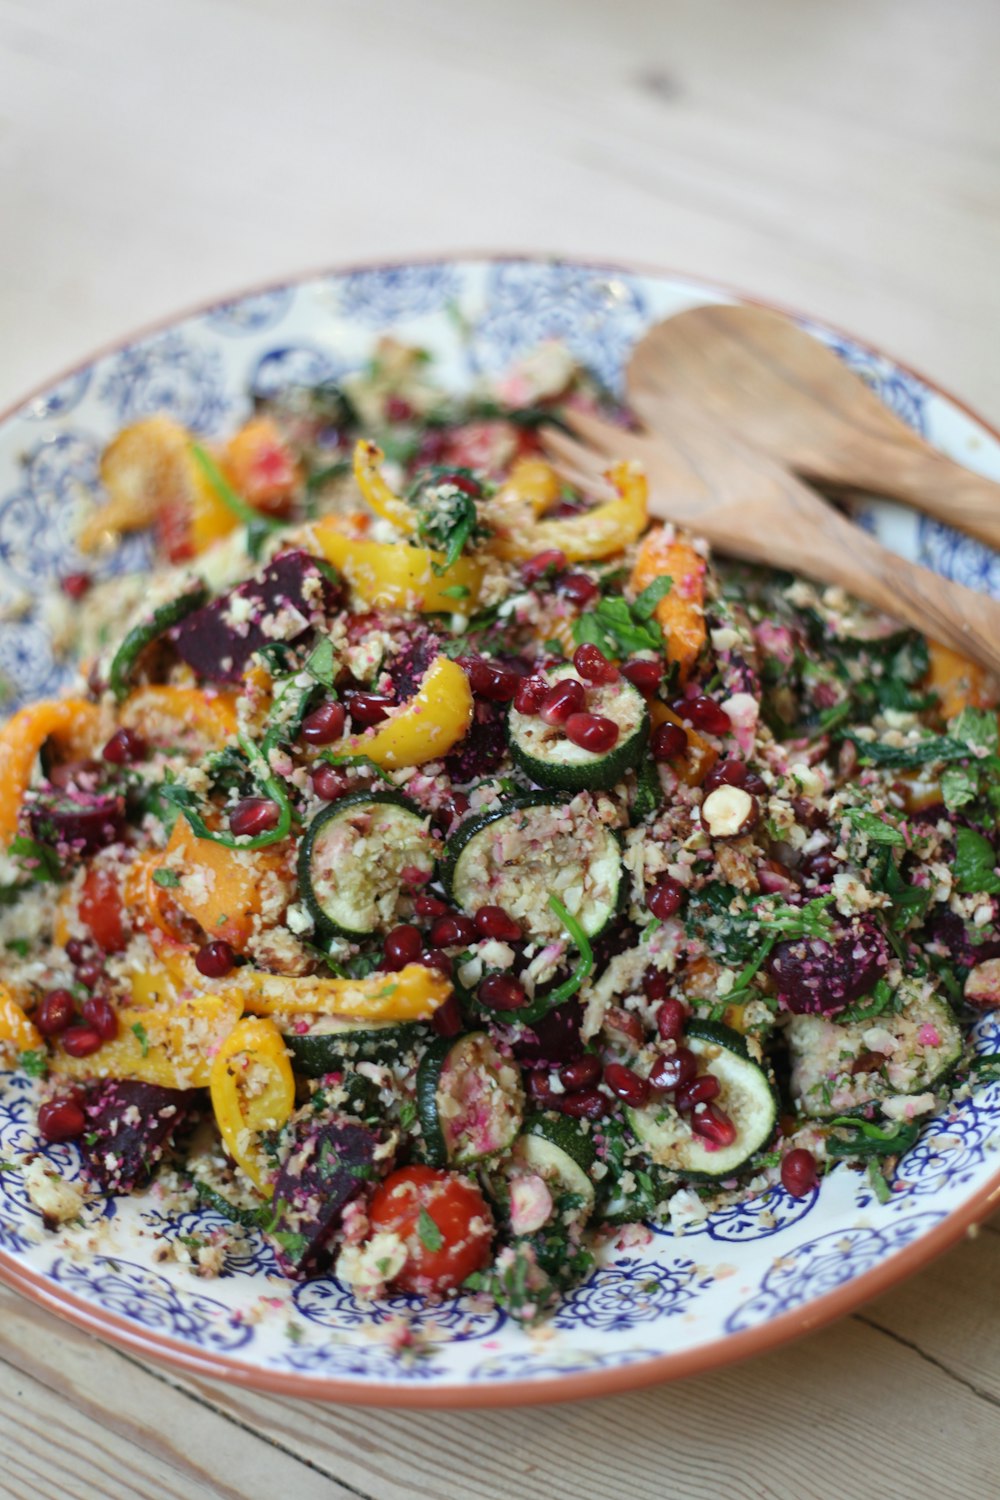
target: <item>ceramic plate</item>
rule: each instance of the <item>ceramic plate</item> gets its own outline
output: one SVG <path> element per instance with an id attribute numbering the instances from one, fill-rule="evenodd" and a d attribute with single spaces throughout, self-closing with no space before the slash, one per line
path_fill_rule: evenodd
<path id="1" fill-rule="evenodd" d="M 16 1171 L 0 1171 L 0 1278 L 75 1322 L 135 1351 L 245 1385 L 313 1399 L 438 1406 L 568 1399 L 691 1374 L 767 1348 L 843 1313 L 926 1262 L 987 1213 L 1000 1189 L 1000 1082 L 930 1121 L 902 1163 L 889 1202 L 877 1203 L 865 1177 L 841 1165 L 809 1197 L 796 1201 L 777 1188 L 764 1198 L 719 1212 L 677 1236 L 654 1228 L 607 1252 L 603 1262 L 540 1332 L 527 1333 L 500 1312 L 482 1312 L 460 1298 L 428 1310 L 401 1296 L 364 1306 L 332 1278 L 294 1285 L 279 1277 L 270 1249 L 253 1239 L 209 1281 L 158 1255 L 164 1238 L 209 1232 L 221 1221 L 209 1211 L 169 1217 L 150 1194 L 98 1205 L 88 1227 L 54 1235 L 45 1231 Z M 584 264 L 507 258 L 378 266 L 328 273 L 236 297 L 120 345 L 38 392 L 0 422 L 0 675 L 21 700 L 59 692 L 67 671 L 54 657 L 43 604 L 62 576 L 85 566 L 74 550 L 75 521 L 98 494 L 97 461 L 103 444 L 122 425 L 161 411 L 205 435 L 222 434 L 247 412 L 250 393 L 338 376 L 362 362 L 383 330 L 431 349 L 446 380 L 458 387 L 480 371 L 499 371 L 546 337 L 558 336 L 605 381 L 617 387 L 632 343 L 649 323 L 698 302 L 734 300 L 729 292 L 679 277 Z M 866 378 L 886 403 L 953 458 L 1000 479 L 1000 439 L 951 398 L 870 347 L 809 321 L 806 325 Z M 1000 558 L 978 544 L 897 507 L 873 503 L 863 519 L 891 545 L 966 583 L 1000 594 Z M 33 1149 L 31 1082 L 7 1075 L 0 1080 L 0 1162 Z M 988 1015 L 976 1027 L 977 1048 L 1000 1051 L 1000 1022 Z M 132 541 L 104 565 L 109 572 L 146 561 L 143 543 Z M 66 1176 L 79 1172 L 74 1147 L 49 1145 L 44 1151 Z M 410 1349 L 396 1352 L 405 1319 L 415 1334 Z"/>

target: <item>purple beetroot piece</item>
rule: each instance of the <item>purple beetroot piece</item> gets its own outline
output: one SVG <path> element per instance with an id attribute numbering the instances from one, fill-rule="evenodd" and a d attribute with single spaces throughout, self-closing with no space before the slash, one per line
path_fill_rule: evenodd
<path id="1" fill-rule="evenodd" d="M 585 1048 L 580 1033 L 583 1010 L 575 997 L 560 1005 L 536 1022 L 517 1033 L 512 1029 L 511 1045 L 515 1058 L 529 1068 L 564 1064 L 582 1055 Z"/>
<path id="2" fill-rule="evenodd" d="M 776 983 L 780 1000 L 787 1009 L 797 1014 L 833 1014 L 871 991 L 887 969 L 890 955 L 886 938 L 872 919 L 861 917 L 846 924 L 831 942 L 813 938 L 791 940 L 777 944 L 767 961 L 767 969 Z"/>
<path id="3" fill-rule="evenodd" d="M 88 1127 L 81 1141 L 85 1176 L 104 1193 L 129 1193 L 146 1181 L 161 1159 L 175 1132 L 187 1117 L 196 1097 L 196 1092 L 175 1090 L 136 1080 L 114 1080 L 98 1084 L 88 1093 L 84 1106 Z"/>
<path id="4" fill-rule="evenodd" d="M 391 679 L 396 703 L 401 704 L 416 694 L 424 677 L 440 651 L 440 642 L 437 636 L 425 628 L 418 626 L 400 639 L 400 650 L 386 663 L 385 670 Z"/>
<path id="5" fill-rule="evenodd" d="M 365 1125 L 344 1119 L 325 1119 L 307 1116 L 296 1129 L 289 1152 L 275 1179 L 273 1199 L 276 1220 L 269 1233 L 275 1243 L 279 1265 L 286 1276 L 303 1279 L 328 1269 L 333 1257 L 332 1240 L 341 1222 L 344 1210 L 379 1174 L 375 1159 L 380 1137 Z"/>
<path id="6" fill-rule="evenodd" d="M 473 720 L 466 735 L 457 748 L 445 758 L 444 764 L 449 777 L 456 783 L 462 785 L 493 773 L 503 759 L 506 747 L 505 718 L 505 706 L 477 699 Z"/>
<path id="7" fill-rule="evenodd" d="M 337 589 L 314 557 L 302 550 L 292 550 L 273 559 L 257 577 L 239 585 L 228 594 L 187 615 L 169 634 L 180 657 L 204 680 L 234 683 L 241 681 L 252 653 L 269 642 L 294 643 L 313 627 L 321 624 L 336 601 Z"/>
<path id="8" fill-rule="evenodd" d="M 123 837 L 125 818 L 125 801 L 121 795 L 75 791 L 61 791 L 54 788 L 40 791 L 31 797 L 28 807 L 28 819 L 32 836 L 38 843 L 73 854 L 86 855 L 119 841 Z"/>
<path id="9" fill-rule="evenodd" d="M 971 942 L 968 928 L 959 915 L 940 905 L 929 924 L 929 934 L 935 944 L 940 946 L 954 963 L 970 969 L 981 963 L 1000 957 L 1000 940 L 993 939 L 978 943 Z M 998 901 L 993 900 L 993 924 L 997 923 Z"/>

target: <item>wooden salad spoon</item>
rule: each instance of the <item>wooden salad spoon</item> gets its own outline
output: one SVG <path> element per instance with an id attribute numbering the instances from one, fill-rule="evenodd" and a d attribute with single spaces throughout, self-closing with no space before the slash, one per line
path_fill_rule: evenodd
<path id="1" fill-rule="evenodd" d="M 769 456 L 749 446 L 686 398 L 660 395 L 656 433 L 639 434 L 569 409 L 561 415 L 575 436 L 551 427 L 542 432 L 545 448 L 569 482 L 594 490 L 611 461 L 636 460 L 644 467 L 650 486 L 650 513 L 689 528 L 730 556 L 800 573 L 820 583 L 836 585 L 995 672 L 1000 672 L 1000 602 L 957 584 L 888 550 Z"/>
<path id="2" fill-rule="evenodd" d="M 945 457 L 903 422 L 831 350 L 784 315 L 753 306 L 707 305 L 684 311 L 651 328 L 637 344 L 628 365 L 628 397 L 648 427 L 657 428 L 658 401 L 669 396 L 688 399 L 751 444 L 810 481 L 839 488 L 861 490 L 898 499 L 1000 550 L 1000 486 Z"/>

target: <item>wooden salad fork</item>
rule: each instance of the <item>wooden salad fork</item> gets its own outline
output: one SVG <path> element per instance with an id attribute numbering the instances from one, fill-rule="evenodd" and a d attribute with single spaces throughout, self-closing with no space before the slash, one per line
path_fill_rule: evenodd
<path id="1" fill-rule="evenodd" d="M 572 409 L 561 414 L 575 436 L 551 427 L 544 431 L 544 447 L 568 481 L 593 490 L 612 461 L 635 460 L 643 466 L 649 481 L 651 515 L 685 526 L 708 540 L 720 553 L 802 574 L 819 583 L 835 585 L 1000 674 L 1000 602 L 946 579 L 888 550 L 773 459 L 749 446 L 686 398 L 660 396 L 656 432 L 636 433 Z"/>
<path id="2" fill-rule="evenodd" d="M 813 483 L 893 497 L 1000 549 L 1000 485 L 972 472 L 937 451 L 890 410 L 834 352 L 787 317 L 767 309 L 740 305 L 708 305 L 691 308 L 652 327 L 634 347 L 627 375 L 629 401 L 650 429 L 658 430 L 660 403 L 678 397 L 688 400 L 755 447 Z"/>

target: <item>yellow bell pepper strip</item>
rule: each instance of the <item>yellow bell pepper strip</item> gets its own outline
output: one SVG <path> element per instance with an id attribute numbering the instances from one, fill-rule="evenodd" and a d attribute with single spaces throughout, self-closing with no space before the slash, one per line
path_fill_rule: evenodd
<path id="1" fill-rule="evenodd" d="M 406 533 L 412 533 L 416 530 L 418 519 L 411 507 L 393 492 L 385 480 L 380 468 L 384 457 L 382 450 L 373 442 L 362 439 L 356 443 L 353 458 L 353 470 L 356 482 L 365 500 L 374 512 Z"/>
<path id="2" fill-rule="evenodd" d="M 243 967 L 232 978 L 233 985 L 241 991 L 245 1010 L 258 1015 L 326 1014 L 375 1021 L 410 1021 L 429 1020 L 433 1014 L 452 994 L 452 983 L 437 971 L 418 964 L 408 964 L 399 972 L 374 974 L 364 979 L 312 978 L 289 978 Z"/>
<path id="3" fill-rule="evenodd" d="M 233 991 L 199 994 L 173 1001 L 174 985 L 165 971 L 149 971 L 132 976 L 133 997 L 141 997 L 145 1003 L 119 1009 L 119 1034 L 96 1052 L 82 1058 L 71 1057 L 56 1043 L 49 1058 L 51 1073 L 74 1078 L 131 1078 L 171 1088 L 209 1087 L 215 1057 L 240 1019 L 242 1008 L 241 996 Z"/>
<path id="4" fill-rule="evenodd" d="M 10 1049 L 19 1053 L 43 1049 L 45 1045 L 44 1038 L 5 985 L 0 984 L 0 1052 Z"/>
<path id="5" fill-rule="evenodd" d="M 704 581 L 707 561 L 685 540 L 671 538 L 664 528 L 659 527 L 650 531 L 642 542 L 630 580 L 630 586 L 637 594 L 662 577 L 667 576 L 673 581 L 670 590 L 656 605 L 655 616 L 665 634 L 667 660 L 678 665 L 680 683 L 685 682 L 705 646 L 706 634 L 704 615 Z"/>
<path id="6" fill-rule="evenodd" d="M 97 706 L 82 699 L 44 700 L 20 710 L 0 730 L 0 844 L 6 846 L 16 833 L 18 813 L 38 755 L 45 742 L 51 737 L 62 743 L 81 739 L 98 728 L 102 713 Z"/>
<path id="7" fill-rule="evenodd" d="M 177 855 L 169 863 L 181 873 L 181 883 L 170 889 L 170 896 L 182 910 L 203 928 L 210 938 L 226 940 L 239 954 L 244 951 L 253 933 L 254 921 L 261 911 L 265 878 L 282 864 L 282 854 L 266 850 L 254 852 L 230 848 L 214 841 L 197 837 L 183 816 L 175 821 L 165 856 Z M 196 875 L 195 880 L 184 880 L 186 874 Z"/>
<path id="8" fill-rule="evenodd" d="M 212 1066 L 210 1092 L 214 1114 L 227 1151 L 259 1190 L 269 1197 L 268 1166 L 259 1142 L 261 1132 L 280 1129 L 288 1120 L 294 1107 L 295 1083 L 284 1040 L 273 1022 L 264 1018 L 248 1017 L 241 1020 L 225 1040 Z"/>
<path id="9" fill-rule="evenodd" d="M 237 733 L 236 694 L 231 692 L 209 693 L 201 689 L 169 686 L 145 686 L 131 693 L 120 709 L 119 720 L 122 726 L 136 730 L 153 743 L 176 731 L 177 727 L 192 727 L 215 745 L 223 745 Z"/>
<path id="10" fill-rule="evenodd" d="M 620 463 L 609 470 L 607 476 L 617 492 L 616 498 L 573 516 L 556 519 L 537 519 L 535 508 L 538 500 L 534 492 L 524 497 L 517 491 L 502 491 L 491 507 L 489 521 L 495 532 L 488 549 L 505 560 L 521 561 L 548 550 L 560 550 L 570 562 L 597 561 L 621 552 L 642 534 L 648 522 L 646 478 L 636 464 Z"/>
<path id="11" fill-rule="evenodd" d="M 377 726 L 346 741 L 345 754 L 364 755 L 384 769 L 416 766 L 442 757 L 465 736 L 472 721 L 474 710 L 473 697 L 466 674 L 457 663 L 442 655 L 432 662 L 415 697 Z"/>
<path id="12" fill-rule="evenodd" d="M 429 613 L 468 613 L 477 603 L 484 570 L 479 562 L 469 557 L 461 557 L 449 567 L 445 567 L 446 555 L 439 551 L 396 543 L 381 543 L 351 536 L 345 532 L 338 517 L 329 517 L 317 522 L 312 529 L 315 542 L 323 554 L 341 573 L 356 596 L 370 606 Z"/>

